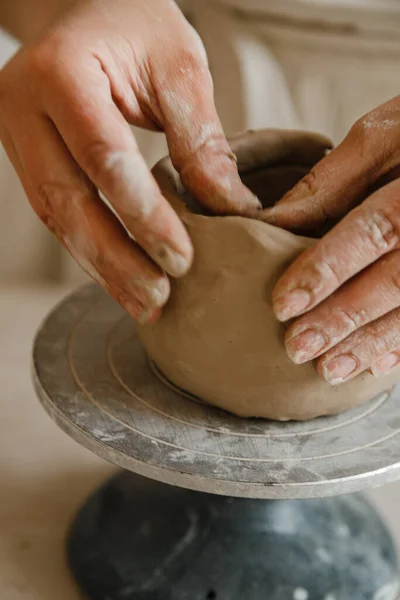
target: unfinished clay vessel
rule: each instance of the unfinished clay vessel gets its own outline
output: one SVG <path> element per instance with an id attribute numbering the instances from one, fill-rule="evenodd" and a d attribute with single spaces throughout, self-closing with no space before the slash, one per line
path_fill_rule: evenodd
<path id="1" fill-rule="evenodd" d="M 272 311 L 271 294 L 276 282 L 287 266 L 304 250 L 314 243 L 315 239 L 296 235 L 258 220 L 240 217 L 218 217 L 196 213 L 194 204 L 185 191 L 168 157 L 155 166 L 154 174 L 165 196 L 175 208 L 189 231 L 195 250 L 194 266 L 186 277 L 172 281 L 171 297 L 160 320 L 152 326 L 138 326 L 139 334 L 148 353 L 163 376 L 175 386 L 204 401 L 243 417 L 262 417 L 278 420 L 303 420 L 346 410 L 370 399 L 393 384 L 399 374 L 376 379 L 367 372 L 349 382 L 334 388 L 323 380 L 312 363 L 295 365 L 287 357 L 284 346 L 284 325 L 278 323 Z M 242 180 L 260 199 L 265 207 L 272 205 L 322 158 L 330 142 L 318 135 L 284 131 L 267 130 L 242 134 L 231 140 L 232 151 L 236 154 Z"/>

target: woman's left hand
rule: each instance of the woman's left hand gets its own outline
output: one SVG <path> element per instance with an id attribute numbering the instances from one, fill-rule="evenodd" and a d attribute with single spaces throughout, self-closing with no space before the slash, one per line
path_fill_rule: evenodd
<path id="1" fill-rule="evenodd" d="M 288 328 L 285 341 L 289 356 L 295 363 L 303 363 L 318 357 L 318 371 L 332 385 L 340 384 L 369 369 L 375 376 L 383 375 L 400 363 L 400 177 L 400 96 L 359 119 L 343 142 L 327 156 L 273 208 L 266 211 L 266 221 L 294 231 L 312 231 L 330 222 L 339 222 L 318 242 L 298 258 L 281 277 L 274 291 L 273 304 L 277 318 L 283 322 L 295 319 Z"/>

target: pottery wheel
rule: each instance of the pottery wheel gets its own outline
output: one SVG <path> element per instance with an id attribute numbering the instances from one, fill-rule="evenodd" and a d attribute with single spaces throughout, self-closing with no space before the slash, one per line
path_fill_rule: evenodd
<path id="1" fill-rule="evenodd" d="M 321 418 L 304 423 L 280 423 L 257 419 L 245 420 L 198 402 L 169 387 L 155 374 L 135 333 L 134 323 L 119 306 L 94 284 L 79 290 L 58 305 L 42 325 L 34 344 L 33 369 L 36 388 L 44 407 L 57 424 L 82 445 L 120 467 L 162 482 L 200 491 L 238 497 L 274 499 L 320 497 L 356 491 L 400 478 L 400 387 L 373 399 L 367 404 L 335 417 Z"/>

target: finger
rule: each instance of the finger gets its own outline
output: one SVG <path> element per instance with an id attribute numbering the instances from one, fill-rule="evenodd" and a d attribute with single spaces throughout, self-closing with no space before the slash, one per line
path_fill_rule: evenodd
<path id="1" fill-rule="evenodd" d="M 13 123 L 13 139 L 22 169 L 21 178 L 33 207 L 47 227 L 54 233 L 84 270 L 101 285 L 135 318 L 144 323 L 159 316 L 159 309 L 167 300 L 169 293 L 169 280 L 127 234 L 118 220 L 104 204 L 72 158 L 50 121 L 46 117 L 30 115 L 27 121 L 20 115 L 18 122 Z M 32 144 L 31 140 L 40 140 L 40 144 Z"/>
<path id="2" fill-rule="evenodd" d="M 260 203 L 251 191 L 244 186 L 239 176 L 235 157 L 231 150 L 226 138 L 214 104 L 212 79 L 206 63 L 200 65 L 196 58 L 176 55 L 176 61 L 171 61 L 165 73 L 156 73 L 154 77 L 157 82 L 158 99 L 163 117 L 163 123 L 173 164 L 186 188 L 204 207 L 217 214 L 246 214 L 251 215 L 262 208 Z"/>
<path id="3" fill-rule="evenodd" d="M 265 130 L 247 131 L 228 138 L 231 149 L 237 158 L 237 162 L 242 182 L 259 198 L 264 208 L 272 206 L 309 171 L 311 167 L 323 157 L 332 144 L 326 137 L 312 133 L 299 131 L 264 129 Z M 263 221 L 263 211 L 257 216 Z"/>
<path id="4" fill-rule="evenodd" d="M 318 360 L 318 370 L 329 384 L 338 385 L 351 379 L 374 365 L 381 360 L 387 361 L 387 355 L 399 348 L 400 334 L 400 309 L 396 309 L 390 313 L 358 330 Z"/>
<path id="5" fill-rule="evenodd" d="M 281 201 L 268 211 L 265 217 L 271 223 L 290 230 L 310 231 L 323 227 L 326 222 L 335 222 L 360 202 L 377 179 L 392 169 L 397 160 L 397 150 L 400 137 L 400 118 L 395 115 L 390 119 L 391 127 L 388 126 L 387 111 L 379 109 L 358 121 L 341 144 L 316 165 L 294 188 L 285 195 Z"/>
<path id="6" fill-rule="evenodd" d="M 265 129 L 267 130 L 247 131 L 228 138 L 231 149 L 237 158 L 237 162 L 241 179 L 258 197 L 264 206 L 270 206 L 282 196 L 288 188 L 300 179 L 307 170 L 323 155 L 331 143 L 328 139 L 318 135 L 300 132 Z M 190 194 L 186 194 L 178 173 L 174 168 L 170 159 L 166 158 L 161 161 L 153 168 L 152 172 L 168 200 L 179 214 L 185 213 L 186 208 L 195 212 L 203 212 Z M 181 204 L 176 197 L 185 195 L 185 201 Z M 263 211 L 256 215 L 262 220 Z"/>
<path id="7" fill-rule="evenodd" d="M 385 354 L 372 364 L 370 369 L 372 374 L 377 378 L 388 374 L 394 369 L 399 366 L 400 362 L 400 345 L 393 350 Z"/>
<path id="8" fill-rule="evenodd" d="M 181 276 L 189 269 L 192 259 L 192 246 L 185 228 L 169 204 L 163 197 L 140 152 L 130 128 L 111 98 L 108 80 L 98 62 L 81 67 L 81 73 L 58 73 L 49 84 L 52 91 L 47 97 L 49 114 L 78 164 L 94 184 L 104 195 L 113 207 L 126 228 L 139 244 L 159 266 L 172 276 Z M 89 82 L 88 73 L 93 77 Z"/>
<path id="9" fill-rule="evenodd" d="M 302 254 L 287 270 L 277 284 L 273 293 L 273 306 L 278 319 L 284 321 L 294 318 L 311 309 L 331 294 L 345 282 L 382 256 L 398 247 L 400 231 L 400 212 L 398 208 L 398 201 L 400 190 L 400 180 L 396 180 L 376 192 L 359 206 L 343 218 L 341 222 L 312 247 Z"/>
<path id="10" fill-rule="evenodd" d="M 286 346 L 289 357 L 298 364 L 311 360 L 319 356 L 346 338 L 356 330 L 390 312 L 400 306 L 400 251 L 397 250 L 382 258 L 344 286 L 313 310 L 297 320 L 288 328 L 285 338 Z"/>

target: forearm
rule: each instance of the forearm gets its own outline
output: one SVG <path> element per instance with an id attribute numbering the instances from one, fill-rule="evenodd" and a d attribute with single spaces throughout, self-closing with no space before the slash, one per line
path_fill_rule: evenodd
<path id="1" fill-rule="evenodd" d="M 7 30 L 10 34 L 24 42 L 34 37 L 66 8 L 66 7 L 75 0 L 12 0 L 0 0 L 0 26 Z"/>

